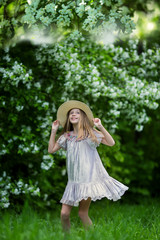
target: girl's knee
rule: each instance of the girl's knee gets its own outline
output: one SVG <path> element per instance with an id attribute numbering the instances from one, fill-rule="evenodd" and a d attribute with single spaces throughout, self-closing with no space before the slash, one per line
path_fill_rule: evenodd
<path id="1" fill-rule="evenodd" d="M 88 217 L 88 212 L 86 211 L 79 210 L 78 214 L 80 218 L 80 219 L 84 219 L 84 218 Z"/>
<path id="2" fill-rule="evenodd" d="M 69 219 L 70 215 L 70 212 L 65 210 L 61 210 L 61 218 L 64 219 Z"/>

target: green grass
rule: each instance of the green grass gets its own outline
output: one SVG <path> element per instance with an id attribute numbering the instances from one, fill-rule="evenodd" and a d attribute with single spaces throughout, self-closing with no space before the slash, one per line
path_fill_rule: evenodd
<path id="1" fill-rule="evenodd" d="M 29 207 L 25 206 L 21 214 L 17 214 L 15 211 L 7 210 L 0 212 L 1 219 L 0 226 L 0 240 L 58 240 L 65 239 L 76 240 L 80 239 L 87 240 L 136 240 L 160 240 L 160 205 L 158 200 L 150 200 L 147 202 L 139 204 L 121 204 L 121 202 L 110 202 L 106 199 L 91 203 L 90 211 L 90 215 L 95 227 L 87 231 L 85 231 L 78 217 L 78 208 L 73 208 L 71 215 L 71 233 L 65 238 L 61 229 L 60 216 L 59 218 L 61 205 L 57 205 L 56 211 L 37 212 Z"/>

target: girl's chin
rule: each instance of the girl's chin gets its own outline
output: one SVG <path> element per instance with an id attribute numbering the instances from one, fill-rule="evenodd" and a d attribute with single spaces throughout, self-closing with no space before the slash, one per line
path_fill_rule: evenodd
<path id="1" fill-rule="evenodd" d="M 78 124 L 78 121 L 70 121 L 72 125 L 73 124 L 74 126 L 74 124 Z"/>

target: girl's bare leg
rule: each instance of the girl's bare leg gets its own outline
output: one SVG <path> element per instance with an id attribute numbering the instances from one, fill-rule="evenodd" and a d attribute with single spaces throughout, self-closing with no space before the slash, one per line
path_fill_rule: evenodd
<path id="1" fill-rule="evenodd" d="M 70 214 L 72 207 L 72 206 L 66 204 L 62 204 L 61 215 L 61 219 L 62 227 L 65 232 L 68 232 L 70 229 Z"/>
<path id="2" fill-rule="evenodd" d="M 89 207 L 91 202 L 91 198 L 86 199 L 88 200 L 82 200 L 79 205 L 79 216 L 82 221 L 83 224 L 85 228 L 87 228 L 92 225 L 92 222 L 88 215 Z"/>

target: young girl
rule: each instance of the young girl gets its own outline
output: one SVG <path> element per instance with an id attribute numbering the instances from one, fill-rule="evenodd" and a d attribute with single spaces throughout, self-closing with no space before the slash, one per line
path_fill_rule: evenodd
<path id="1" fill-rule="evenodd" d="M 83 223 L 84 227 L 92 226 L 92 222 L 88 215 L 89 207 L 92 199 L 94 201 L 106 197 L 111 200 L 115 201 L 121 198 L 121 197 L 128 188 L 128 187 L 113 178 L 109 176 L 103 165 L 96 149 L 99 144 L 102 143 L 109 146 L 113 146 L 115 143 L 111 136 L 103 126 L 100 119 L 94 118 L 91 110 L 87 105 L 79 101 L 72 100 L 64 103 L 59 107 L 57 114 L 57 120 L 53 122 L 51 134 L 49 142 L 48 151 L 49 153 L 53 153 L 62 148 L 67 151 L 67 164 L 68 182 L 65 191 L 61 200 L 62 205 L 61 214 L 61 219 L 63 230 L 69 231 L 70 227 L 70 221 L 69 219 L 72 206 L 79 206 L 79 216 Z M 64 132 L 56 142 L 55 140 L 56 133 L 60 124 L 64 127 Z M 99 129 L 99 131 L 94 128 L 94 126 Z"/>

